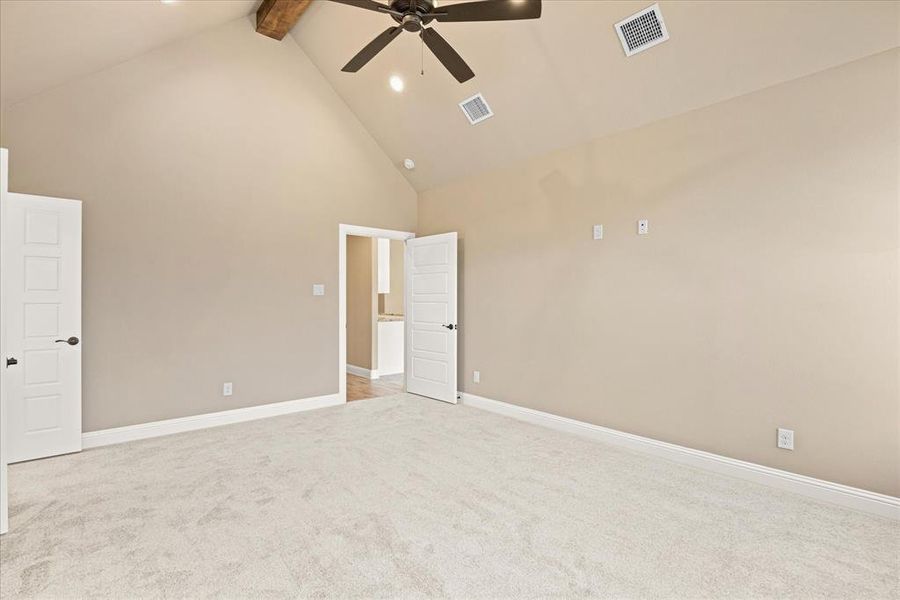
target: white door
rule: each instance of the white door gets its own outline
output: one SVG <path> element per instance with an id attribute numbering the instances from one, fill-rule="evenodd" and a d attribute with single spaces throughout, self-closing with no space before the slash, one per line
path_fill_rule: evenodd
<path id="1" fill-rule="evenodd" d="M 457 403 L 457 232 L 407 240 L 405 268 L 406 324 L 406 385 L 408 392 L 452 403 Z"/>
<path id="2" fill-rule="evenodd" d="M 77 201 L 9 193 L 4 228 L 3 273 L 6 298 L 6 341 L 5 380 L 8 401 L 6 431 L 10 463 L 78 451 L 81 446 L 81 203 Z"/>

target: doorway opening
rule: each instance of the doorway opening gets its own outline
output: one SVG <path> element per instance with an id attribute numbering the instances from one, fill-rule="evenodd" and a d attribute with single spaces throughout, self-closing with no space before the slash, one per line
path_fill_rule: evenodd
<path id="1" fill-rule="evenodd" d="M 347 235 L 347 402 L 398 394 L 404 391 L 404 341 L 405 336 L 404 307 L 404 240 Z"/>
<path id="2" fill-rule="evenodd" d="M 347 225 L 339 225 L 340 248 L 339 391 L 342 401 L 353 401 L 399 394 L 405 391 L 405 304 L 404 281 L 405 241 L 414 237 L 414 233 Z"/>
<path id="3" fill-rule="evenodd" d="M 402 324 L 404 361 L 401 391 L 454 404 L 458 402 L 457 371 L 458 324 L 457 320 L 458 232 L 449 232 L 417 238 L 414 233 L 340 224 L 339 229 L 339 355 L 338 370 L 339 398 L 342 403 L 348 401 L 348 237 L 369 238 L 368 246 L 374 254 L 363 267 L 377 282 L 377 256 L 378 238 L 404 241 L 403 264 L 403 319 L 393 315 L 393 320 Z M 371 308 L 371 314 L 378 315 L 379 299 L 369 291 L 363 303 Z M 391 308 L 396 304 L 380 303 L 385 322 L 392 321 Z M 368 370 L 378 372 L 380 368 L 376 357 Z M 377 349 L 370 344 L 363 352 L 376 353 Z M 372 319 L 367 319 L 365 327 L 371 327 Z M 379 324 L 375 316 L 375 328 Z"/>

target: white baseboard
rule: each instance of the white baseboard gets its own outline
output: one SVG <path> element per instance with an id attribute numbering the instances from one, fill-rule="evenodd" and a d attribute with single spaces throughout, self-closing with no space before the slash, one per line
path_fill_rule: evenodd
<path id="1" fill-rule="evenodd" d="M 400 369 L 402 370 L 390 371 L 386 372 L 380 369 L 377 372 L 379 378 L 384 377 L 395 375 L 403 374 L 404 370 Z"/>
<path id="2" fill-rule="evenodd" d="M 348 373 L 373 380 L 379 379 L 380 374 L 378 370 L 372 370 L 361 367 L 355 365 L 347 364 L 346 369 Z"/>
<path id="3" fill-rule="evenodd" d="M 674 461 L 722 474 L 756 482 L 803 495 L 820 501 L 827 502 L 881 516 L 900 520 L 900 498 L 877 493 L 789 472 L 624 432 L 462 392 L 463 404 L 553 429 L 579 435 L 649 453 Z"/>
<path id="4" fill-rule="evenodd" d="M 342 404 L 338 394 L 320 396 L 197 415 L 89 432 L 82 434 L 82 447 L 85 449 L 162 436 L 282 415 Z"/>

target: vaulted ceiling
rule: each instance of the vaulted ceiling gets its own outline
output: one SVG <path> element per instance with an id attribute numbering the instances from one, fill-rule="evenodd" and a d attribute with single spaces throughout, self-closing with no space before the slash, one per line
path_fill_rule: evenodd
<path id="1" fill-rule="evenodd" d="M 603 135 L 658 120 L 900 46 L 900 1 L 659 1 L 671 40 L 626 59 L 612 25 L 653 1 L 544 0 L 543 18 L 535 21 L 434 24 L 474 70 L 477 77 L 464 84 L 457 83 L 411 33 L 404 33 L 357 74 L 342 73 L 340 69 L 366 43 L 394 22 L 388 16 L 322 0 L 313 1 L 290 33 L 414 187 L 420 190 Z M 181 0 L 169 6 L 156 0 L 1 0 L 0 9 L 0 102 L 9 105 L 43 90 L 96 72 L 175 40 L 255 12 L 260 0 Z M 456 103 L 481 91 L 497 115 L 475 126 L 469 125 Z M 392 74 L 405 79 L 405 91 L 396 94 L 387 83 Z M 416 169 L 408 172 L 401 167 L 404 158 L 415 159 Z"/>
<path id="2" fill-rule="evenodd" d="M 203 0 L 166 5 L 157 0 L 0 0 L 0 103 L 7 104 L 21 100 L 41 91 L 93 73 L 135 57 L 155 48 L 251 13 L 256 7 L 258 0 Z"/>
<path id="3" fill-rule="evenodd" d="M 459 85 L 426 50 L 424 76 L 419 74 L 423 54 L 418 36 L 405 33 L 356 74 L 342 73 L 340 68 L 367 42 L 394 22 L 387 16 L 331 2 L 315 1 L 292 31 L 292 35 L 397 165 L 407 157 L 416 160 L 416 170 L 403 172 L 419 191 L 485 169 L 501 167 L 520 159 L 677 114 L 812 73 L 900 45 L 900 3 L 853 1 L 796 2 L 784 1 L 659 1 L 671 40 L 626 59 L 613 27 L 619 20 L 651 5 L 653 1 L 544 0 L 543 18 L 534 21 L 434 24 L 474 70 L 476 78 Z M 456 103 L 482 91 L 496 116 L 475 126 L 469 125 Z M 405 90 L 398 94 L 387 83 L 393 73 L 405 78 Z"/>

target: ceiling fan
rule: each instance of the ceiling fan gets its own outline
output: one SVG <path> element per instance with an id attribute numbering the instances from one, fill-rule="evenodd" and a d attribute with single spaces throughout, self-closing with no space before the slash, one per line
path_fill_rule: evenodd
<path id="1" fill-rule="evenodd" d="M 357 72 L 405 30 L 413 33 L 418 32 L 423 42 L 452 75 L 461 83 L 474 77 L 474 73 L 460 56 L 445 39 L 432 28 L 425 26 L 433 21 L 442 22 L 463 22 L 535 19 L 541 16 L 542 0 L 485 0 L 437 6 L 437 0 L 392 0 L 389 5 L 371 0 L 331 0 L 335 2 L 390 15 L 399 25 L 390 27 L 376 37 L 368 44 L 341 69 L 345 72 Z"/>

